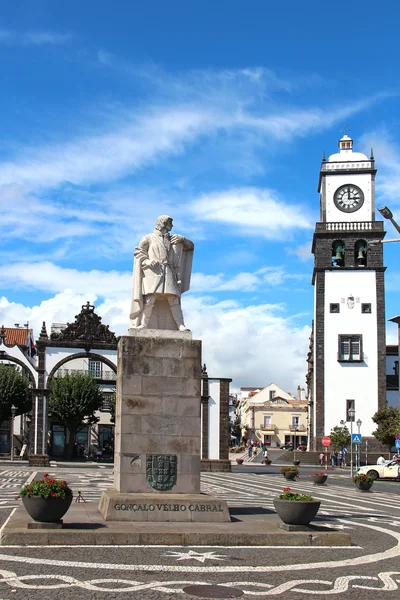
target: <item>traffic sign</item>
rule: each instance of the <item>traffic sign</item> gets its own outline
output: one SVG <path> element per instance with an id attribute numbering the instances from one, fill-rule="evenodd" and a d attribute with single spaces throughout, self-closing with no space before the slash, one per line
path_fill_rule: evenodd
<path id="1" fill-rule="evenodd" d="M 396 448 L 400 448 L 400 439 L 396 439 L 395 442 L 395 446 Z"/>
<path id="2" fill-rule="evenodd" d="M 362 435 L 357 433 L 353 434 L 352 435 L 352 444 L 358 445 L 361 444 L 362 440 Z"/>
<path id="3" fill-rule="evenodd" d="M 331 443 L 331 438 L 327 436 L 322 438 L 322 444 L 323 446 L 328 447 Z"/>

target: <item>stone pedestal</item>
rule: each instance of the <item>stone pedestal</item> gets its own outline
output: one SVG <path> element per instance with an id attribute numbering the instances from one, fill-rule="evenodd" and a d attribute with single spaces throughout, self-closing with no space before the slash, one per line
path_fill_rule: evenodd
<path id="1" fill-rule="evenodd" d="M 207 520 L 204 515 L 209 515 L 211 520 L 228 520 L 229 514 L 225 503 L 204 495 L 200 497 L 200 435 L 201 431 L 200 414 L 201 342 L 192 338 L 191 333 L 167 330 L 133 330 L 128 335 L 121 338 L 118 345 L 118 360 L 114 476 L 115 489 L 103 493 L 99 509 L 105 520 L 146 520 L 169 521 L 173 513 L 173 520 Z M 185 506 L 181 509 L 168 508 L 158 509 L 158 505 L 166 507 Z M 219 505 L 221 510 L 213 509 Z"/>

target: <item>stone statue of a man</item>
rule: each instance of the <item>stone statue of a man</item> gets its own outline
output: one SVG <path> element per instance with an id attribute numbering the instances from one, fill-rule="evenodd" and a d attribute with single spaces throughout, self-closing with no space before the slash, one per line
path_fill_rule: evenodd
<path id="1" fill-rule="evenodd" d="M 194 245 L 191 241 L 180 235 L 169 235 L 173 225 L 172 217 L 163 215 L 157 218 L 155 230 L 141 239 L 134 253 L 134 265 L 131 310 L 130 314 L 131 326 L 137 329 L 144 329 L 149 327 L 157 329 L 178 329 L 182 331 L 188 331 L 184 323 L 180 300 L 181 294 L 189 289 Z M 170 315 L 166 315 L 169 306 Z M 171 314 L 173 319 L 168 320 Z"/>

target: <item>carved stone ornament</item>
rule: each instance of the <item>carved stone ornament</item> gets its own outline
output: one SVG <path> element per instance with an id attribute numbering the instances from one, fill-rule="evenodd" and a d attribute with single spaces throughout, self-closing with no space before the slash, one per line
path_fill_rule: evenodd
<path id="1" fill-rule="evenodd" d="M 109 326 L 101 323 L 101 318 L 94 311 L 94 306 L 87 302 L 82 308 L 81 312 L 75 316 L 75 323 L 67 324 L 67 327 L 59 333 L 51 333 L 51 341 L 69 342 L 76 341 L 100 342 L 111 344 L 117 344 L 117 339 L 114 333 L 109 330 Z"/>
<path id="2" fill-rule="evenodd" d="M 351 309 L 353 309 L 355 304 L 355 300 L 353 296 L 351 294 L 347 299 L 346 303 L 348 308 Z"/>
<path id="3" fill-rule="evenodd" d="M 167 455 L 151 454 L 146 456 L 146 472 L 147 482 L 155 489 L 161 491 L 169 490 L 176 484 L 177 476 L 177 455 Z"/>

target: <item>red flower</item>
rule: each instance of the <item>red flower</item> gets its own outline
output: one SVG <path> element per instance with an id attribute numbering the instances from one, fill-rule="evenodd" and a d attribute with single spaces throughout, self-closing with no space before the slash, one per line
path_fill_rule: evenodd
<path id="1" fill-rule="evenodd" d="M 51 497 L 55 497 L 57 495 L 55 493 L 51 493 Z"/>
<path id="2" fill-rule="evenodd" d="M 44 478 L 48 478 L 50 476 L 48 474 L 44 474 Z"/>
<path id="3" fill-rule="evenodd" d="M 289 491 L 292 489 L 288 487 L 284 488 L 283 489 L 284 492 Z"/>

